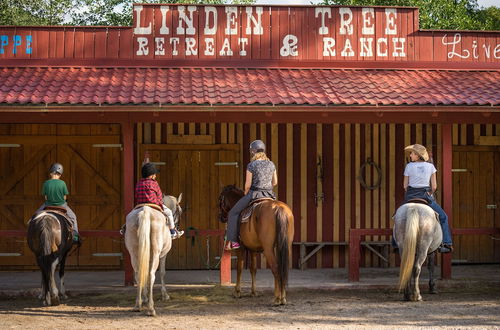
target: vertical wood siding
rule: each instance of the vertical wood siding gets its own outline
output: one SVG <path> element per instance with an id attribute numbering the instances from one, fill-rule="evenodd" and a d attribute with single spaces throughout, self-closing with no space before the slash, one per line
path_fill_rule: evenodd
<path id="1" fill-rule="evenodd" d="M 204 123 L 193 125 L 188 123 L 148 124 L 137 124 L 138 142 L 147 141 L 146 133 L 157 138 L 149 140 L 169 143 L 167 135 L 171 132 L 183 132 L 190 135 L 209 134 L 214 136 L 215 143 L 235 143 L 240 145 L 241 182 L 244 183 L 244 170 L 249 160 L 248 145 L 255 138 L 263 139 L 268 148 L 268 154 L 277 167 L 279 184 L 276 190 L 278 198 L 291 206 L 295 217 L 295 242 L 348 241 L 349 228 L 391 228 L 393 224 L 391 217 L 403 199 L 402 178 L 406 161 L 403 149 L 407 144 L 420 143 L 427 147 L 438 170 L 438 201 L 441 202 L 441 183 L 442 161 L 440 156 L 441 126 L 434 124 L 276 124 L 252 123 L 246 124 L 222 123 L 212 124 Z M 500 136 L 500 125 L 453 125 L 453 145 L 472 145 L 479 136 Z M 327 246 L 308 261 L 307 267 L 345 267 L 347 263 L 347 248 L 340 246 Z M 379 189 L 370 190 L 363 188 L 358 179 L 360 167 L 369 159 L 373 160 L 380 168 L 383 175 Z M 382 266 L 383 262 L 368 250 L 362 249 L 361 266 Z M 363 175 L 368 185 L 375 182 L 378 175 L 375 168 L 366 165 Z M 293 266 L 298 267 L 299 249 L 294 245 L 293 256 Z M 391 237 L 373 236 L 365 239 L 376 241 L 388 241 Z M 265 267 L 265 261 L 263 257 L 260 261 L 261 267 Z M 395 265 L 394 257 L 391 253 L 391 265 Z M 161 136 L 156 135 L 156 131 L 162 131 Z"/>

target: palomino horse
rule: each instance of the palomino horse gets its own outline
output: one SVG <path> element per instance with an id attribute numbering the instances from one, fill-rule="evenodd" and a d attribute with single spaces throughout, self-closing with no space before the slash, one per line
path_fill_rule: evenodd
<path id="1" fill-rule="evenodd" d="M 421 267 L 429 254 L 428 266 L 429 272 L 429 287 L 430 293 L 436 293 L 433 278 L 435 252 L 441 243 L 442 239 L 442 231 L 436 214 L 433 209 L 426 205 L 414 203 L 406 203 L 398 208 L 394 217 L 395 222 L 393 232 L 394 237 L 398 245 L 401 256 L 399 283 L 399 290 L 404 289 L 404 296 L 405 300 L 414 301 L 418 301 L 422 300 L 419 288 L 419 279 Z"/>
<path id="2" fill-rule="evenodd" d="M 50 305 L 55 306 L 60 304 L 59 293 L 62 298 L 66 298 L 64 283 L 64 273 L 66 257 L 72 246 L 73 239 L 71 226 L 64 216 L 55 212 L 47 211 L 43 211 L 33 216 L 28 225 L 27 237 L 28 245 L 36 257 L 37 262 L 42 274 L 42 285 L 40 297 L 43 301 L 43 305 Z M 59 264 L 60 291 L 58 291 L 55 279 L 55 269 Z"/>
<path id="3" fill-rule="evenodd" d="M 274 304 L 279 305 L 286 304 L 286 289 L 288 278 L 289 259 L 294 233 L 294 217 L 288 205 L 282 202 L 268 199 L 263 201 L 256 205 L 248 222 L 240 224 L 240 240 L 242 247 L 236 251 L 237 255 L 237 281 L 234 293 L 235 297 L 241 297 L 241 275 L 244 263 L 245 249 L 249 251 L 251 255 L 251 262 L 250 269 L 252 281 L 251 293 L 255 297 L 255 277 L 257 266 L 256 262 L 257 254 L 263 252 L 266 258 L 268 264 L 271 269 L 275 279 Z M 219 220 L 225 223 L 227 220 L 228 212 L 240 198 L 244 196 L 243 191 L 233 185 L 224 187 L 219 197 Z"/>
<path id="4" fill-rule="evenodd" d="M 136 208 L 129 213 L 126 218 L 125 244 L 130 255 L 132 264 L 135 274 L 135 279 L 137 283 L 137 293 L 135 311 L 141 311 L 143 301 L 148 304 L 147 315 L 153 316 L 157 315 L 154 308 L 153 289 L 155 278 L 155 273 L 160 265 L 160 272 L 162 300 L 168 300 L 170 298 L 166 290 L 164 280 L 166 271 L 165 268 L 167 253 L 171 250 L 172 242 L 170 232 L 166 225 L 165 217 L 161 211 L 153 207 L 147 206 L 142 207 Z M 174 221 L 178 221 L 181 214 L 182 210 L 178 204 L 182 197 L 182 193 L 178 199 L 172 196 L 163 196 L 164 203 L 173 201 L 172 207 L 174 208 Z"/>

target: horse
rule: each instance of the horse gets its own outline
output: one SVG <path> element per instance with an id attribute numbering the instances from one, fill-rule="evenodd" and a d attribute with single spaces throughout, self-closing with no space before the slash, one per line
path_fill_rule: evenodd
<path id="1" fill-rule="evenodd" d="M 170 299 L 165 287 L 165 273 L 166 257 L 172 246 L 172 239 L 169 230 L 166 225 L 166 220 L 163 214 L 159 209 L 149 206 L 144 206 L 134 209 L 126 216 L 125 244 L 131 258 L 132 267 L 133 267 L 137 284 L 137 296 L 134 311 L 141 311 L 143 301 L 148 304 L 146 314 L 150 316 L 155 316 L 156 312 L 154 308 L 153 288 L 155 280 L 155 273 L 160 265 L 160 272 L 162 299 L 165 301 Z M 182 210 L 179 204 L 182 198 L 182 194 L 178 197 L 163 195 L 163 203 L 171 205 L 174 209 L 174 222 L 178 222 L 181 214 Z"/>
<path id="2" fill-rule="evenodd" d="M 27 236 L 27 240 L 29 247 L 34 254 L 42 274 L 42 281 L 40 298 L 45 306 L 56 306 L 60 304 L 60 295 L 63 299 L 67 298 L 64 283 L 64 274 L 66 258 L 73 244 L 73 237 L 71 225 L 65 217 L 58 212 L 46 211 L 42 211 L 33 216 L 28 225 Z M 55 279 L 55 270 L 59 264 L 60 291 L 58 291 Z"/>
<path id="3" fill-rule="evenodd" d="M 241 247 L 236 251 L 237 255 L 237 282 L 235 287 L 234 296 L 240 299 L 241 295 L 241 275 L 244 263 L 245 250 L 250 252 L 251 258 L 250 272 L 252 280 L 251 291 L 252 296 L 256 296 L 255 279 L 257 264 L 257 254 L 264 253 L 268 264 L 272 271 L 275 280 L 274 295 L 274 305 L 282 305 L 286 304 L 286 288 L 288 280 L 288 276 L 289 260 L 294 233 L 294 218 L 291 210 L 288 205 L 282 202 L 270 199 L 266 199 L 256 204 L 250 217 L 248 222 L 240 223 L 240 239 Z M 219 196 L 219 220 L 225 224 L 228 219 L 228 212 L 234 205 L 244 194 L 242 190 L 233 185 L 230 185 L 223 188 Z"/>
<path id="4" fill-rule="evenodd" d="M 401 259 L 399 281 L 399 291 L 404 290 L 404 298 L 408 301 L 418 301 L 422 300 L 419 287 L 419 278 L 422 265 L 428 256 L 429 282 L 429 293 L 437 293 L 433 278 L 435 254 L 442 241 L 442 231 L 435 211 L 427 205 L 418 203 L 406 203 L 398 208 L 393 218 L 395 222 L 393 232 L 394 237 L 401 254 Z"/>

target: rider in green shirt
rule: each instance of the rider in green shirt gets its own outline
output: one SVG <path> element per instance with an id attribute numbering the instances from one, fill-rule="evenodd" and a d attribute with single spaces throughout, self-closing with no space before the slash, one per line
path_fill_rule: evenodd
<path id="1" fill-rule="evenodd" d="M 42 193 L 45 197 L 45 203 L 36 211 L 38 212 L 42 211 L 46 206 L 59 206 L 65 208 L 67 212 L 67 217 L 71 222 L 73 226 L 73 241 L 78 244 L 79 240 L 78 227 L 76 216 L 72 209 L 68 205 L 66 201 L 67 196 L 69 193 L 66 185 L 64 181 L 60 179 L 63 172 L 63 166 L 58 163 L 54 163 L 51 167 L 49 171 L 50 179 L 46 180 L 43 184 Z"/>

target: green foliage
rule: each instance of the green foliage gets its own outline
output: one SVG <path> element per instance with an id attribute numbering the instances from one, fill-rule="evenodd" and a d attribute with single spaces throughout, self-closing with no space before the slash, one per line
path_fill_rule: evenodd
<path id="1" fill-rule="evenodd" d="M 0 25 L 71 25 L 94 26 L 100 25 L 107 26 L 132 26 L 132 3 L 166 3 L 213 4 L 225 4 L 226 0 L 189 0 L 185 1 L 173 0 L 147 0 L 143 1 L 123 0 L 0 0 Z M 235 4 L 253 4 L 256 0 L 235 0 L 228 2 Z"/>
<path id="2" fill-rule="evenodd" d="M 499 20 L 498 7 L 492 7 L 485 9 L 480 9 L 476 0 L 378 0 L 323 0 L 323 5 L 369 5 L 392 6 L 410 6 L 419 8 L 420 29 L 444 29 L 467 30 L 498 30 Z"/>
<path id="3" fill-rule="evenodd" d="M 66 13 L 70 11 L 75 10 L 77 6 L 76 1 L 72 0 L 0 0 L 0 25 L 59 25 L 64 23 Z"/>

